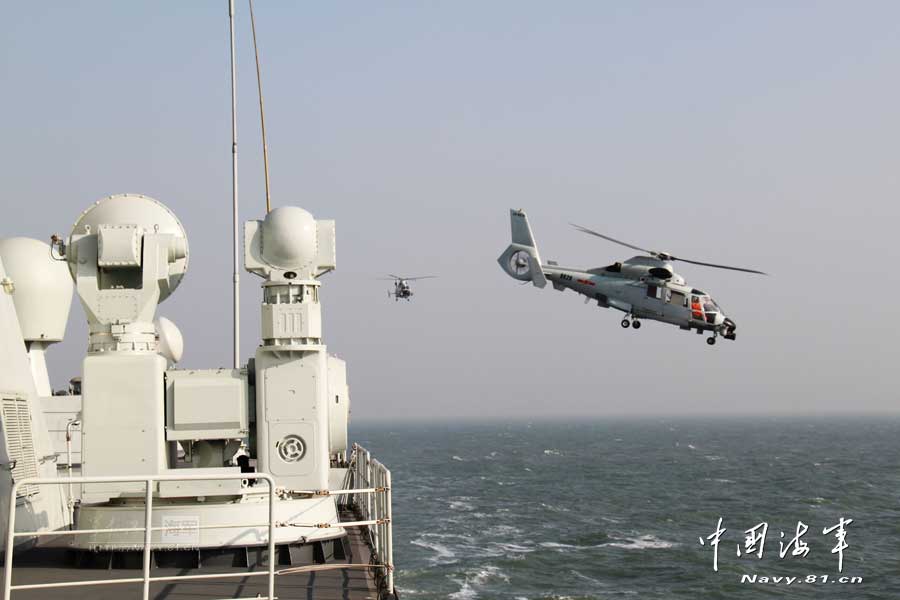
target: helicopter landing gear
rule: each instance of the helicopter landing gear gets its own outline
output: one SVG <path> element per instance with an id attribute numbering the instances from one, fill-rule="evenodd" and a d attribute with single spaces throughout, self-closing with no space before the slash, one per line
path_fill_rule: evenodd
<path id="1" fill-rule="evenodd" d="M 635 319 L 633 319 L 631 323 L 631 324 L 634 329 L 638 329 L 641 327 L 641 323 L 639 320 Z"/>
<path id="2" fill-rule="evenodd" d="M 622 328 L 628 328 L 631 326 L 631 322 L 626 318 L 624 318 L 621 322 L 620 324 Z"/>
<path id="3" fill-rule="evenodd" d="M 708 338 L 707 337 L 706 342 L 707 344 L 712 346 L 713 345 L 716 343 L 716 336 L 712 336 Z"/>

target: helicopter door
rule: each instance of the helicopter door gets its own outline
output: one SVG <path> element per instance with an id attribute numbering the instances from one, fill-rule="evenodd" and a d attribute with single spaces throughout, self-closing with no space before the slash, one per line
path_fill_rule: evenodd
<path id="1" fill-rule="evenodd" d="M 653 313 L 657 315 L 663 315 L 663 297 L 664 289 L 661 287 L 654 284 L 647 284 L 646 297 L 651 300 L 645 304 L 645 307 Z"/>

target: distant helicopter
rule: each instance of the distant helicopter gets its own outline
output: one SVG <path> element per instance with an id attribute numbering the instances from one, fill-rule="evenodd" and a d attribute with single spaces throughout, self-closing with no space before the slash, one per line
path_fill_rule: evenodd
<path id="1" fill-rule="evenodd" d="M 423 279 L 436 278 L 436 276 L 401 277 L 395 275 L 389 274 L 387 278 L 380 278 L 383 280 L 394 280 L 394 292 L 388 291 L 388 297 L 394 296 L 395 301 L 402 299 L 409 301 L 413 293 L 410 287 L 409 282 Z"/>
<path id="2" fill-rule="evenodd" d="M 647 254 L 603 267 L 584 270 L 562 267 L 552 260 L 542 264 L 525 211 L 510 210 L 512 243 L 497 260 L 503 269 L 512 278 L 543 288 L 549 279 L 555 289 L 562 291 L 569 288 L 586 297 L 585 302 L 595 299 L 600 307 L 617 309 L 627 314 L 621 321 L 621 327 L 638 329 L 641 325 L 640 319 L 649 319 L 677 325 L 683 330 L 695 329 L 699 335 L 708 330 L 712 335 L 706 339 L 709 345 L 714 345 L 720 333 L 725 339 L 736 340 L 736 325 L 707 293 L 685 284 L 684 278 L 674 272 L 672 262 L 679 261 L 698 265 L 766 275 L 761 271 L 678 258 L 668 253 L 649 250 L 623 242 L 578 225 L 572 225 L 578 230 Z"/>

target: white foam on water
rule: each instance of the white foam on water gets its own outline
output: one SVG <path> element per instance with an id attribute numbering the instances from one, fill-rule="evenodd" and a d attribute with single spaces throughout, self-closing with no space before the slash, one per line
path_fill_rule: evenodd
<path id="1" fill-rule="evenodd" d="M 512 536 L 521 533 L 521 530 L 513 526 L 507 525 L 495 525 L 491 527 L 486 531 L 487 535 L 500 537 L 501 536 Z"/>
<path id="2" fill-rule="evenodd" d="M 583 574 L 576 570 L 572 569 L 571 573 L 580 578 L 593 584 L 601 586 L 605 586 L 606 584 L 599 580 L 589 576 Z"/>
<path id="3" fill-rule="evenodd" d="M 652 535 L 643 535 L 636 538 L 626 538 L 625 540 L 605 543 L 598 546 L 607 546 L 625 549 L 643 550 L 646 549 L 667 549 L 675 546 L 678 544 L 659 539 Z"/>
<path id="4" fill-rule="evenodd" d="M 575 549 L 584 549 L 588 547 L 584 546 L 580 546 L 562 543 L 552 542 L 541 542 L 539 546 L 552 549 L 559 551 Z"/>
<path id="5" fill-rule="evenodd" d="M 543 452 L 545 455 L 554 456 L 561 456 L 562 454 L 559 450 L 555 449 L 544 449 Z"/>
<path id="6" fill-rule="evenodd" d="M 495 543 L 493 545 L 507 553 L 530 553 L 535 551 L 535 549 L 531 547 L 521 545 L 512 543 Z"/>
<path id="7" fill-rule="evenodd" d="M 509 583 L 509 577 L 496 566 L 487 565 L 479 569 L 472 569 L 465 571 L 465 580 L 451 579 L 456 583 L 460 585 L 460 590 L 449 595 L 448 598 L 455 600 L 471 600 L 478 597 L 478 587 L 482 587 L 491 580 L 497 580 L 505 583 Z"/>
<path id="8" fill-rule="evenodd" d="M 603 521 L 614 523 L 621 523 L 621 519 L 612 518 L 612 517 L 601 516 L 600 519 Z"/>
<path id="9" fill-rule="evenodd" d="M 422 538 L 418 538 L 409 543 L 435 552 L 435 556 L 428 557 L 429 563 L 433 566 L 447 564 L 451 564 L 457 562 L 456 553 L 446 545 L 434 542 L 430 542 Z"/>
<path id="10" fill-rule="evenodd" d="M 441 539 L 457 539 L 462 540 L 469 543 L 474 543 L 475 539 L 471 536 L 462 534 L 454 533 L 435 533 L 429 532 L 421 535 L 421 537 L 426 538 L 431 537 Z"/>
<path id="11" fill-rule="evenodd" d="M 450 458 L 455 461 L 464 462 L 464 459 L 458 456 L 458 455 L 454 455 Z"/>

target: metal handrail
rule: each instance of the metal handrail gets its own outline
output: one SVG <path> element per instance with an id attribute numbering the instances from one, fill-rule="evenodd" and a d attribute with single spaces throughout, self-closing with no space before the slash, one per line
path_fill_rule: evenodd
<path id="1" fill-rule="evenodd" d="M 364 520 L 376 522 L 368 529 L 375 561 L 383 564 L 385 572 L 385 585 L 389 594 L 394 594 L 392 527 L 393 523 L 392 514 L 391 479 L 390 471 L 382 464 L 371 457 L 371 453 L 361 446 L 354 444 L 349 464 L 353 477 L 352 486 L 380 490 L 384 494 L 367 494 L 363 503 L 357 498 L 353 498 L 353 504 L 359 511 Z"/>
<path id="2" fill-rule="evenodd" d="M 272 475 L 265 473 L 235 473 L 229 474 L 205 475 L 201 474 L 86 477 L 60 479 L 38 478 L 28 478 L 15 481 L 11 487 L 5 552 L 4 579 L 4 598 L 9 600 L 13 590 L 18 590 L 132 583 L 143 582 L 143 600 L 149 600 L 150 582 L 159 581 L 202 579 L 221 577 L 268 575 L 268 600 L 275 600 L 275 520 L 274 515 L 275 497 L 275 481 Z M 143 577 L 131 578 L 48 583 L 13 586 L 12 579 L 14 543 L 16 537 L 30 537 L 47 532 L 15 532 L 16 505 L 15 498 L 19 487 L 25 485 L 57 485 L 71 483 L 117 483 L 145 482 L 145 523 L 143 528 L 125 528 L 134 531 L 144 531 L 143 560 Z M 268 539 L 268 571 L 255 573 L 183 575 L 163 577 L 150 577 L 152 531 L 157 528 L 152 527 L 153 483 L 161 481 L 205 481 L 235 479 L 254 479 L 267 481 L 268 486 L 269 508 Z M 53 532 L 72 534 L 89 533 L 94 530 L 72 530 L 65 532 Z"/>
<path id="3" fill-rule="evenodd" d="M 293 493 L 315 496 L 337 496 L 340 504 L 342 498 L 353 496 L 353 504 L 365 519 L 357 521 L 330 523 L 277 522 L 274 517 L 274 501 L 280 490 L 275 487 L 273 477 L 267 473 L 211 474 L 85 477 L 59 479 L 33 478 L 14 481 L 10 493 L 10 508 L 7 522 L 6 559 L 4 567 L 4 598 L 10 599 L 13 590 L 21 590 L 133 583 L 143 583 L 143 599 L 149 600 L 149 587 L 151 582 L 181 580 L 260 576 L 269 575 L 268 600 L 275 599 L 274 586 L 275 575 L 300 572 L 309 568 L 301 567 L 275 571 L 275 527 L 339 528 L 366 527 L 373 550 L 373 562 L 367 565 L 355 564 L 319 565 L 315 569 L 371 568 L 385 570 L 385 582 L 388 593 L 394 593 L 393 576 L 391 485 L 390 472 L 364 448 L 354 445 L 349 468 L 355 488 L 334 490 L 289 490 Z M 265 480 L 268 486 L 269 506 L 269 523 L 253 525 L 243 524 L 197 525 L 196 529 L 212 529 L 230 527 L 268 528 L 269 565 L 267 571 L 234 573 L 167 576 L 150 577 L 150 568 L 152 545 L 152 532 L 169 529 L 161 526 L 152 527 L 153 483 L 161 481 L 203 481 L 233 479 L 252 479 Z M 12 586 L 13 555 L 15 538 L 103 533 L 122 533 L 144 531 L 143 577 L 18 585 Z M 15 499 L 19 486 L 133 482 L 145 482 L 145 522 L 143 527 L 48 531 L 15 531 L 16 504 Z M 362 503 L 358 496 L 366 496 Z"/>

